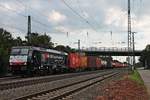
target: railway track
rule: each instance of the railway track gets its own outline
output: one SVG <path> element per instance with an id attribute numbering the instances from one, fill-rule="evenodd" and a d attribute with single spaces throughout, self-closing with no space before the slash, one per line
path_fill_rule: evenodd
<path id="1" fill-rule="evenodd" d="M 38 92 L 33 94 L 28 95 L 16 98 L 15 100 L 58 100 L 64 98 L 62 99 L 66 98 L 71 97 L 69 96 L 77 92 L 82 90 L 83 89 L 93 85 L 99 82 L 101 82 L 101 81 L 116 75 L 120 73 L 118 72 L 107 72 L 105 73 L 104 73 L 100 75 L 94 76 L 94 77 L 79 81 L 69 84 L 55 88 L 45 91 Z"/>
<path id="2" fill-rule="evenodd" d="M 1 79 L 4 80 L 0 82 L 0 90 L 4 90 L 16 88 L 30 85 L 43 83 L 48 82 L 54 81 L 58 80 L 63 79 L 74 77 L 76 77 L 82 75 L 86 75 L 90 74 L 103 72 L 106 71 L 110 71 L 108 70 L 100 70 L 102 71 L 97 71 L 85 72 L 77 73 L 73 73 L 58 75 L 45 76 L 39 77 L 26 78 L 22 78 L 18 79 L 14 77 L 15 78 L 11 77 L 13 78 L 9 77 L 11 78 Z"/>
<path id="3" fill-rule="evenodd" d="M 11 76 L 7 77 L 1 77 L 0 79 L 0 83 L 6 81 L 8 81 L 16 79 L 20 79 L 22 77 L 18 76 Z"/>

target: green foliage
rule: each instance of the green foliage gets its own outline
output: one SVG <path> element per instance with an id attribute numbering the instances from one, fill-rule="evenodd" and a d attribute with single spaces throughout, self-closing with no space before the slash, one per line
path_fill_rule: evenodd
<path id="1" fill-rule="evenodd" d="M 11 47 L 12 47 L 13 43 L 13 39 L 10 33 L 2 29 L 0 29 L 0 74 L 4 74 L 7 70 L 9 56 L 9 52 Z"/>
<path id="2" fill-rule="evenodd" d="M 145 49 L 143 50 L 139 60 L 143 65 L 144 66 L 145 66 L 147 62 L 147 66 L 150 67 L 150 45 L 147 45 Z"/>
<path id="3" fill-rule="evenodd" d="M 132 71 L 134 72 L 128 77 L 131 79 L 135 81 L 140 84 L 144 85 L 144 83 L 138 71 L 136 70 Z"/>
<path id="4" fill-rule="evenodd" d="M 135 64 L 135 68 L 139 68 L 142 67 L 142 63 L 140 62 L 136 63 Z"/>
<path id="5" fill-rule="evenodd" d="M 36 46 L 40 47 L 49 48 L 53 48 L 53 44 L 54 45 L 51 41 L 51 37 L 47 36 L 49 35 L 43 34 L 45 35 L 40 35 L 37 33 L 31 33 L 30 36 L 28 45 Z M 27 36 L 26 38 L 28 38 Z"/>
<path id="6" fill-rule="evenodd" d="M 0 75 L 5 73 L 7 71 L 7 67 L 6 67 L 8 63 L 8 57 L 9 59 L 8 55 L 8 52 L 6 51 L 2 48 L 0 48 Z"/>
<path id="7" fill-rule="evenodd" d="M 69 52 L 73 52 L 73 50 L 68 46 L 66 46 L 66 47 L 62 45 L 59 45 L 55 47 L 56 50 L 63 51 L 69 53 Z"/>

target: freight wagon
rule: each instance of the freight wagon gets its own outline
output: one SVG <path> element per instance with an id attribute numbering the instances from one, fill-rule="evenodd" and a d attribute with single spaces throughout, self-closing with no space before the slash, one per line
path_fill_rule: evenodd
<path id="1" fill-rule="evenodd" d="M 100 69 L 105 66 L 102 66 L 102 61 L 99 57 L 95 56 L 88 56 L 87 59 L 87 63 L 88 69 L 97 70 L 95 69 Z"/>
<path id="2" fill-rule="evenodd" d="M 78 54 L 76 53 L 71 53 L 68 55 L 67 66 L 70 66 L 68 68 L 71 70 L 79 69 L 80 63 L 80 58 Z"/>
<path id="3" fill-rule="evenodd" d="M 112 64 L 113 68 L 124 68 L 128 66 L 129 65 L 116 61 L 112 61 Z"/>

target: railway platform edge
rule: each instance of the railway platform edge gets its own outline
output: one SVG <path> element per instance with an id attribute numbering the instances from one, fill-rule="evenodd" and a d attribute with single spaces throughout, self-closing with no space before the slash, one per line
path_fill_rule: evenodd
<path id="1" fill-rule="evenodd" d="M 150 97 L 150 70 L 145 70 L 144 68 L 142 69 L 138 69 L 138 71 L 140 75 L 144 82 L 145 87 L 146 85 L 147 91 Z"/>

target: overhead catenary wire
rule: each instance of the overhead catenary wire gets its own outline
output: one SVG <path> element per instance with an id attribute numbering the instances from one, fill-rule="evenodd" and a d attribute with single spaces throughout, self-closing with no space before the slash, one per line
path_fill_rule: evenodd
<path id="1" fill-rule="evenodd" d="M 36 15 L 42 15 L 46 17 L 49 17 L 42 12 L 38 10 L 34 9 L 34 10 L 35 11 L 31 13 L 36 13 Z M 20 3 L 23 7 L 27 9 L 27 5 L 26 5 L 20 0 L 15 0 L 19 2 L 17 3 Z M 33 7 L 32 9 L 29 5 L 28 9 L 33 10 Z"/>
<path id="2" fill-rule="evenodd" d="M 21 17 L 27 18 L 28 16 L 24 14 L 20 13 L 17 11 L 13 9 L 10 9 L 1 4 L 0 3 L 0 7 L 3 8 L 7 9 L 7 10 L 17 14 L 19 16 L 23 16 Z M 50 26 L 46 24 L 45 24 L 38 20 L 33 17 L 32 16 L 32 21 L 39 24 L 43 26 L 49 30 L 50 28 Z M 52 32 L 51 30 L 50 32 Z M 58 32 L 60 32 L 59 30 Z"/>
<path id="3" fill-rule="evenodd" d="M 61 1 L 72 11 L 72 12 L 78 16 L 80 17 L 78 18 L 80 18 L 85 22 L 94 30 L 97 32 L 97 31 L 93 25 L 86 19 L 82 16 L 75 10 L 64 0 Z"/>
<path id="4" fill-rule="evenodd" d="M 10 9 L 6 7 L 5 6 L 0 4 L 0 7 L 3 8 L 4 8 L 17 14 L 21 16 L 26 18 L 27 16 L 16 11 L 17 10 Z"/>
<path id="5" fill-rule="evenodd" d="M 21 1 L 23 0 L 15 0 L 20 4 L 25 8 L 26 8 L 26 5 Z"/>
<path id="6" fill-rule="evenodd" d="M 31 8 L 33 7 L 28 7 L 31 9 L 29 10 L 32 10 L 32 14 L 34 13 L 35 14 L 38 16 L 41 15 L 47 18 L 50 17 L 44 13 L 43 12 L 36 9 Z M 53 25 L 48 25 L 44 23 L 40 22 L 42 21 L 36 20 L 37 19 L 33 16 L 32 16 L 32 20 L 37 23 L 45 27 L 45 28 L 50 29 L 50 27 Z M 16 0 L 25 7 L 27 7 L 21 0 Z M 61 33 L 59 32 L 63 33 L 65 33 L 58 30 L 54 31 L 56 32 L 57 32 Z M 51 30 L 50 32 L 52 32 Z M 26 8 L 26 9 L 27 9 L 28 8 Z M 53 32 L 53 33 L 54 33 L 55 32 Z"/>
<path id="7" fill-rule="evenodd" d="M 16 29 L 22 32 L 26 31 L 25 30 L 19 27 L 13 26 L 14 25 L 2 24 L 1 22 L 1 25 L 14 29 Z"/>
<path id="8" fill-rule="evenodd" d="M 78 5 L 78 7 L 84 17 L 86 17 L 85 12 L 83 8 L 82 6 L 81 8 L 80 1 L 78 0 L 76 0 Z M 92 15 L 88 15 L 91 19 L 92 17 L 93 22 L 98 26 L 101 26 Z"/>
<path id="9" fill-rule="evenodd" d="M 72 11 L 76 11 L 74 13 L 79 16 L 80 16 L 80 18 L 84 20 L 91 28 L 92 26 L 92 29 L 96 30 L 98 29 L 95 29 L 95 28 L 87 19 L 82 16 L 68 4 L 68 5 L 70 8 L 71 9 L 72 8 Z M 34 22 L 39 24 L 45 28 L 48 29 L 52 28 L 50 26 L 38 20 L 33 16 L 33 20 Z M 7 9 L 13 12 L 18 14 L 19 15 L 24 17 L 27 18 L 27 15 L 25 15 L 15 10 L 11 9 L 10 9 L 6 7 Z M 21 1 L 23 0 L 15 0 L 21 3 L 19 4 L 22 4 L 25 8 L 26 5 Z M 46 15 L 39 11 L 38 13 L 44 15 L 46 18 L 47 16 Z M 111 30 L 107 31 L 98 31 L 101 32 L 108 32 L 109 34 L 110 31 Z M 81 6 L 82 5 L 79 5 L 81 10 L 83 11 L 81 12 L 84 12 Z M 61 1 L 65 1 L 66 5 L 68 3 L 64 0 Z M 36 10 L 36 14 L 37 12 L 39 10 Z M 119 32 L 118 30 L 117 32 Z M 78 1 L 79 1 L 80 0 L 78 0 Z M 35 11 L 34 10 L 34 12 L 35 12 Z M 96 21 L 95 20 L 95 22 L 96 22 Z M 114 31 L 113 30 L 113 32 L 114 32 Z M 122 32 L 123 32 L 123 31 L 122 30 Z M 66 33 L 66 32 L 65 31 L 65 33 Z"/>
<path id="10" fill-rule="evenodd" d="M 27 18 L 27 15 L 23 14 L 20 13 L 15 10 L 11 9 L 8 8 L 0 4 L 0 7 L 5 8 L 9 11 L 12 11 L 13 13 L 17 13 L 16 14 L 25 18 Z M 50 28 L 49 25 L 43 23 L 37 20 L 33 17 L 32 16 L 32 21 L 34 21 L 34 22 L 39 24 L 43 26 L 48 29 Z M 109 31 L 100 31 L 103 32 L 111 32 Z M 81 17 L 83 18 L 82 15 Z M 58 32 L 60 32 L 59 30 Z M 122 32 L 124 32 L 123 30 Z M 80 16 L 80 15 L 79 14 L 79 16 Z"/>
<path id="11" fill-rule="evenodd" d="M 36 10 L 38 9 L 34 9 L 31 7 L 28 8 L 34 12 L 31 12 L 37 15 L 37 16 L 41 15 L 47 18 L 50 16 L 46 15 L 43 11 Z M 27 6 L 20 0 L 16 0 L 25 7 Z M 42 24 L 48 26 L 46 24 L 42 23 Z M 38 20 L 38 22 L 39 22 L 39 21 Z M 41 23 L 41 22 L 40 21 L 40 23 Z"/>

